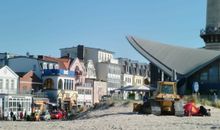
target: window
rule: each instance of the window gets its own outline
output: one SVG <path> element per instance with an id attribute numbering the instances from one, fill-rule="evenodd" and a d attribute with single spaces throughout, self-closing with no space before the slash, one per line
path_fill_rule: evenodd
<path id="1" fill-rule="evenodd" d="M 3 79 L 0 79 L 0 89 L 4 88 L 3 87 Z"/>
<path id="2" fill-rule="evenodd" d="M 166 86 L 162 86 L 161 89 L 161 93 L 168 94 L 173 94 L 173 87 L 170 85 L 164 85 Z"/>
<path id="3" fill-rule="evenodd" d="M 14 90 L 14 80 L 11 80 L 11 90 Z"/>
<path id="4" fill-rule="evenodd" d="M 47 67 L 47 63 L 43 63 L 43 69 L 49 69 Z"/>
<path id="5" fill-rule="evenodd" d="M 36 65 L 33 65 L 33 71 L 36 71 Z"/>
<path id="6" fill-rule="evenodd" d="M 218 79 L 218 66 L 217 65 L 213 65 L 209 70 L 209 80 L 212 81 L 217 81 Z"/>
<path id="7" fill-rule="evenodd" d="M 201 72 L 200 79 L 202 81 L 207 81 L 208 79 L 208 73 L 207 72 L 203 72 L 202 74 Z"/>
<path id="8" fill-rule="evenodd" d="M 44 85 L 46 88 L 47 89 L 52 89 L 54 85 L 53 81 L 50 77 L 49 79 L 46 79 L 44 83 Z"/>
<path id="9" fill-rule="evenodd" d="M 49 69 L 53 69 L 54 64 L 53 66 L 53 64 L 49 64 Z"/>
<path id="10" fill-rule="evenodd" d="M 6 79 L 6 90 L 10 89 L 9 88 L 9 79 Z"/>
<path id="11" fill-rule="evenodd" d="M 58 83 L 58 89 L 63 89 L 63 83 L 61 79 L 60 79 Z"/>

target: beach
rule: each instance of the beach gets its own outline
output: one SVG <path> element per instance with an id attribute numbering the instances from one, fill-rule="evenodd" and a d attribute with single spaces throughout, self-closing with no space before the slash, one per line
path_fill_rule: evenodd
<path id="1" fill-rule="evenodd" d="M 67 121 L 41 121 L 37 122 L 15 121 L 0 121 L 0 130 L 149 130 L 153 130 L 162 129 L 166 130 L 175 129 L 189 129 L 193 130 L 210 129 L 220 129 L 220 109 L 210 107 L 211 111 L 211 117 L 187 117 L 165 116 L 156 116 L 151 114 L 149 115 L 143 115 L 132 112 L 132 105 L 126 105 L 116 104 L 115 106 L 105 109 L 101 110 L 97 110 L 90 112 L 83 116 L 75 120 Z"/>

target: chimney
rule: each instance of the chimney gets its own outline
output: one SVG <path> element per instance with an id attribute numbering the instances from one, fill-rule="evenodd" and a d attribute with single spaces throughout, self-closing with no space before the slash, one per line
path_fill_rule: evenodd
<path id="1" fill-rule="evenodd" d="M 84 60 L 85 49 L 83 45 L 78 45 L 77 48 L 77 56 L 80 60 Z"/>

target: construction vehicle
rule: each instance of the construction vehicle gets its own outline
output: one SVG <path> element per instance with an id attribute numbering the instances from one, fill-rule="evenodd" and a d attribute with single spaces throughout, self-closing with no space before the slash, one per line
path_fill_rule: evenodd
<path id="1" fill-rule="evenodd" d="M 176 82 L 160 81 L 159 80 L 157 87 L 157 89 L 153 97 L 147 100 L 147 102 L 144 102 L 139 112 L 142 113 L 158 115 L 170 115 L 183 116 L 184 114 L 183 106 L 183 102 L 180 97 L 177 93 L 177 84 Z"/>

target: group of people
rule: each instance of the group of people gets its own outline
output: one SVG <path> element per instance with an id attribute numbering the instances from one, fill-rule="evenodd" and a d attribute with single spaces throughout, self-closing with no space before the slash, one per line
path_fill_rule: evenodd
<path id="1" fill-rule="evenodd" d="M 10 120 L 15 121 L 19 119 L 20 120 L 21 120 L 25 119 L 26 115 L 26 112 L 21 111 L 16 113 L 15 113 L 12 111 L 10 111 L 8 117 L 7 115 L 7 120 Z"/>

